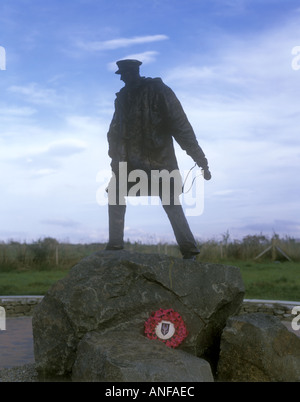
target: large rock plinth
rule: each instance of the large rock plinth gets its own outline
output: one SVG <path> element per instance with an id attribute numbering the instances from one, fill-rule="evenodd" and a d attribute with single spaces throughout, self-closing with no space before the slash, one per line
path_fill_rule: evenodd
<path id="1" fill-rule="evenodd" d="M 218 366 L 218 381 L 251 382 L 289 382 L 300 381 L 300 338 L 285 327 L 278 318 L 267 314 L 259 313 L 253 313 L 229 318 L 226 326 L 222 333 L 220 354 Z"/>
<path id="2" fill-rule="evenodd" d="M 167 353 L 174 353 L 174 360 L 179 359 L 178 351 L 184 352 L 199 358 L 210 354 L 219 342 L 222 330 L 228 317 L 237 313 L 243 300 L 244 288 L 239 268 L 217 264 L 208 264 L 160 255 L 132 253 L 125 251 L 100 251 L 83 260 L 71 269 L 67 276 L 52 286 L 34 312 L 33 323 L 34 350 L 37 370 L 45 377 L 72 375 L 73 365 L 77 378 L 80 371 L 79 362 L 79 352 L 89 340 L 97 338 L 98 350 L 102 341 L 109 351 L 116 345 L 115 335 L 110 337 L 110 333 L 131 333 L 130 345 L 135 338 L 146 342 L 142 347 L 144 354 L 148 347 L 150 356 L 154 344 L 168 348 L 159 341 L 144 340 L 144 323 L 153 311 L 160 309 L 172 309 L 179 312 L 185 323 L 189 334 L 177 350 L 168 349 Z M 126 349 L 126 336 L 122 343 L 122 348 Z M 133 360 L 138 358 L 133 354 Z"/>

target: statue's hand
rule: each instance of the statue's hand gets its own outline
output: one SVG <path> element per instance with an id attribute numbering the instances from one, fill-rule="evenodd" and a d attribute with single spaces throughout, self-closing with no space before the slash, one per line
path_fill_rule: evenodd
<path id="1" fill-rule="evenodd" d="M 209 167 L 205 168 L 202 169 L 204 178 L 206 180 L 210 180 L 212 176 L 211 177 L 211 173 L 208 168 Z"/>
<path id="2" fill-rule="evenodd" d="M 203 174 L 205 180 L 210 180 L 212 176 L 208 166 L 208 162 L 206 158 L 204 157 L 196 163 L 200 167 L 201 167 Z"/>

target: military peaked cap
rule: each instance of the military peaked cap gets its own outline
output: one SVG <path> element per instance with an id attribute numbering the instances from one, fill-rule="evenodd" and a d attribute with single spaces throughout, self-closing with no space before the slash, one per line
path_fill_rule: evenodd
<path id="1" fill-rule="evenodd" d="M 132 59 L 124 59 L 126 60 L 121 60 L 116 62 L 117 65 L 119 69 L 114 73 L 116 74 L 120 74 L 125 71 L 131 71 L 133 70 L 138 71 L 139 70 L 139 66 L 143 63 L 141 61 Z"/>

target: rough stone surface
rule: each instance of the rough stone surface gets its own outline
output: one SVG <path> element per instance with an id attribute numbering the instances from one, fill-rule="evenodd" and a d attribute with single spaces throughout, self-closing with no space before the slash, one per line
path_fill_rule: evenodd
<path id="1" fill-rule="evenodd" d="M 180 350 L 173 350 L 167 347 L 161 341 L 152 341 L 141 335 L 137 335 L 133 331 L 103 333 L 94 331 L 86 334 L 80 342 L 78 346 L 76 359 L 73 367 L 72 376 L 72 381 L 133 382 L 213 382 L 213 377 L 209 363 L 203 359 L 199 358 Z"/>
<path id="2" fill-rule="evenodd" d="M 121 332 L 129 330 L 144 336 L 144 323 L 154 310 L 171 308 L 180 313 L 190 334 L 178 348 L 198 357 L 209 355 L 218 345 L 222 331 L 229 316 L 237 314 L 243 300 L 244 288 L 239 268 L 215 264 L 205 264 L 194 261 L 153 254 L 141 254 L 124 251 L 100 251 L 83 260 L 71 269 L 68 275 L 53 286 L 35 309 L 33 319 L 34 350 L 37 370 L 43 375 L 66 375 L 71 373 L 76 358 L 78 344 L 84 335 L 92 331 L 103 331 L 112 330 Z"/>
<path id="3" fill-rule="evenodd" d="M 218 380 L 222 381 L 253 382 L 289 382 L 300 381 L 300 339 L 283 325 L 278 318 L 264 313 L 254 313 L 229 318 L 222 334 L 218 367 Z"/>

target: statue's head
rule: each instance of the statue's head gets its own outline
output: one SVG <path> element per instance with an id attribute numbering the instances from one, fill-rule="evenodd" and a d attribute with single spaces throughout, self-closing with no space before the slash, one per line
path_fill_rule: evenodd
<path id="1" fill-rule="evenodd" d="M 124 84 L 129 84 L 134 82 L 138 79 L 140 78 L 139 68 L 142 63 L 141 61 L 132 59 L 124 59 L 126 60 L 121 60 L 117 62 L 116 63 L 118 67 L 118 70 L 114 73 L 120 75 L 120 79 L 126 83 Z"/>

